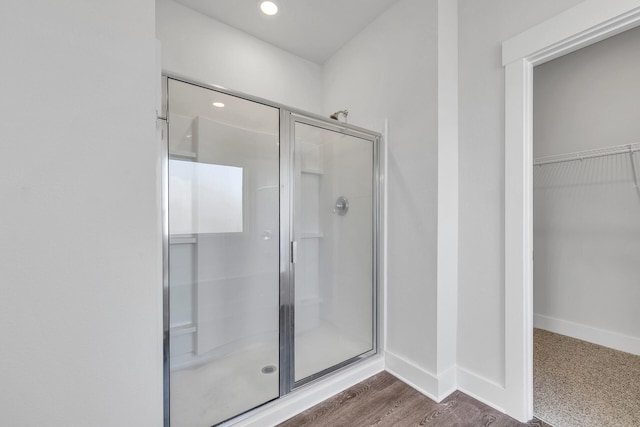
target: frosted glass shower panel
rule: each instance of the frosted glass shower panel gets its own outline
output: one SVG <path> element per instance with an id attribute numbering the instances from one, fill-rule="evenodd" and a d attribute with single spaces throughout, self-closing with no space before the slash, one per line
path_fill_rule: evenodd
<path id="1" fill-rule="evenodd" d="M 168 180 L 169 188 L 169 270 L 170 418 L 172 427 L 214 425 L 278 397 L 279 387 L 279 109 L 169 78 L 168 102 L 169 142 Z"/>
<path id="2" fill-rule="evenodd" d="M 372 141 L 310 124 L 296 122 L 294 128 L 294 238 L 297 243 L 297 258 L 294 269 L 295 287 L 295 335 L 294 354 L 296 382 L 312 378 L 374 349 L 374 272 L 373 268 L 374 246 L 374 145 Z"/>

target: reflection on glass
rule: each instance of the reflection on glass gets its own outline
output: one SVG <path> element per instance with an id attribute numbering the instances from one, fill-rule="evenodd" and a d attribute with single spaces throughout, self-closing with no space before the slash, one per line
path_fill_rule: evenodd
<path id="1" fill-rule="evenodd" d="M 169 114 L 169 247 L 170 351 L 170 414 L 172 427 L 205 426 L 216 424 L 278 397 L 279 393 L 279 198 L 279 110 L 170 79 L 168 96 Z M 225 108 L 212 107 L 213 101 L 224 102 Z"/>
<path id="2" fill-rule="evenodd" d="M 294 237 L 298 244 L 298 259 L 295 265 L 295 381 L 299 381 L 367 352 L 373 349 L 373 142 L 298 122 L 295 126 L 295 187 Z M 349 207 L 344 216 L 336 209 L 336 201 L 347 199 Z"/>
<path id="3" fill-rule="evenodd" d="M 170 227 L 172 234 L 213 233 L 220 233 L 243 232 L 243 168 L 214 164 L 209 164 L 180 160 L 170 160 L 171 180 L 169 185 L 170 191 Z"/>

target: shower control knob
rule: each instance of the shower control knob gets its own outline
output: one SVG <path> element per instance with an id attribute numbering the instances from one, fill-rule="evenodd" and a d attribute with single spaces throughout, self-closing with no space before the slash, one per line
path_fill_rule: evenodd
<path id="1" fill-rule="evenodd" d="M 347 198 L 343 196 L 340 196 L 336 201 L 334 207 L 333 212 L 340 216 L 342 216 L 346 215 L 349 209 L 349 203 Z"/>

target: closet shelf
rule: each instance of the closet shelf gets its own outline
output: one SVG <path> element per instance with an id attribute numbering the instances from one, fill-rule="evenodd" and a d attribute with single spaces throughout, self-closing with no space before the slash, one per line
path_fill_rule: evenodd
<path id="1" fill-rule="evenodd" d="M 589 159 L 620 154 L 629 154 L 640 151 L 640 141 L 639 143 L 635 143 L 588 150 L 571 153 L 567 153 L 551 156 L 541 157 L 534 160 L 534 166 L 538 166 L 557 163 Z"/>

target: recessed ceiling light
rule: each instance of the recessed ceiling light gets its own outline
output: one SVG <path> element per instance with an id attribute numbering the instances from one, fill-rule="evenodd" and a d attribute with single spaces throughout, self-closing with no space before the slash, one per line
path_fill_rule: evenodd
<path id="1" fill-rule="evenodd" d="M 278 12 L 278 8 L 277 4 L 271 1 L 262 1 L 260 5 L 260 8 L 263 13 L 270 16 L 274 15 Z"/>
<path id="2" fill-rule="evenodd" d="M 221 102 L 213 102 L 212 104 L 214 107 L 221 108 L 225 107 L 225 104 Z"/>

